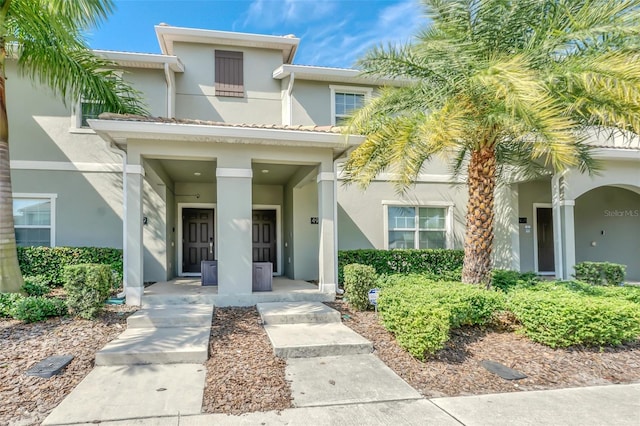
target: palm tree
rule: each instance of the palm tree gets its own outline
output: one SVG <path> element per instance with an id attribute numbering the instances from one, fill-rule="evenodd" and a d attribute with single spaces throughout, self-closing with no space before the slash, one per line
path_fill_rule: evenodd
<path id="1" fill-rule="evenodd" d="M 497 183 L 513 170 L 535 173 L 543 169 L 554 173 L 573 167 L 592 174 L 595 165 L 585 140 L 585 128 L 612 131 L 616 129 L 636 133 L 640 132 L 640 62 L 639 58 L 640 0 L 422 0 L 431 24 L 405 46 L 372 49 L 359 63 L 365 74 L 377 77 L 406 79 L 407 85 L 399 88 L 383 88 L 374 99 L 355 113 L 348 123 L 347 132 L 366 135 L 366 139 L 350 156 L 344 166 L 346 180 L 366 187 L 376 175 L 384 171 L 395 174 L 397 190 L 403 191 L 412 184 L 428 160 L 439 155 L 450 161 L 454 172 L 467 172 L 468 194 L 463 282 L 489 285 L 494 219 L 494 193 Z"/>
<path id="2" fill-rule="evenodd" d="M 112 0 L 0 0 L 0 292 L 19 292 L 23 283 L 18 264 L 12 208 L 13 204 L 10 172 L 9 133 L 7 114 L 5 66 L 8 59 L 16 59 L 18 67 L 22 74 L 36 83 L 47 85 L 65 102 L 72 102 L 83 97 L 97 101 L 108 111 L 124 113 L 146 113 L 137 99 L 138 94 L 113 71 L 114 64 L 96 57 L 88 48 L 83 38 L 83 31 L 100 23 L 113 9 Z"/>

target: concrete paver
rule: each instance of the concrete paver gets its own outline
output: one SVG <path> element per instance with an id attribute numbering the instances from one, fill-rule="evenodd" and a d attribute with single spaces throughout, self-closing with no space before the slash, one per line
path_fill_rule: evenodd
<path id="1" fill-rule="evenodd" d="M 307 323 L 341 323 L 341 317 L 339 312 L 320 302 L 273 302 L 271 303 L 257 303 L 257 309 L 262 319 L 265 324 L 284 324 Z"/>
<path id="2" fill-rule="evenodd" d="M 286 376 L 291 382 L 293 401 L 295 407 L 304 407 L 413 399 L 418 399 L 422 396 L 398 376 L 376 356 L 372 354 L 364 355 L 349 355 L 325 357 L 287 359 Z"/>
<path id="3" fill-rule="evenodd" d="M 85 422 L 96 423 L 94 422 L 157 416 L 169 416 L 201 413 L 206 370 L 202 364 L 173 364 L 165 365 L 121 366 L 95 367 L 44 421 L 42 425 L 61 425 Z"/>
<path id="4" fill-rule="evenodd" d="M 127 318 L 127 328 L 146 328 L 153 327 L 157 328 L 170 327 L 208 327 L 211 325 L 213 313 L 213 305 L 178 305 L 174 306 L 155 306 L 142 309 L 134 313 Z"/>

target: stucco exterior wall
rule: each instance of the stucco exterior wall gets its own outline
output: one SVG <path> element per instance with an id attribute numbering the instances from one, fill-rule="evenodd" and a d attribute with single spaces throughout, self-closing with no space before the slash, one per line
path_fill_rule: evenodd
<path id="1" fill-rule="evenodd" d="M 540 180 L 518 184 L 518 216 L 526 218 L 527 224 L 518 224 L 519 232 L 520 262 L 520 270 L 524 272 L 535 270 L 534 257 L 534 238 L 533 231 L 534 216 L 533 203 L 546 203 L 551 204 L 552 200 L 551 195 L 551 184 L 550 180 Z"/>
<path id="2" fill-rule="evenodd" d="M 295 251 L 295 256 L 292 260 L 294 263 L 294 271 L 293 278 L 301 280 L 318 280 L 319 228 L 318 224 L 311 224 L 310 217 L 318 217 L 318 195 L 317 186 L 314 181 L 300 188 L 293 188 L 293 236 Z"/>
<path id="3" fill-rule="evenodd" d="M 245 123 L 278 124 L 282 121 L 280 87 L 280 81 L 273 79 L 272 71 L 282 64 L 282 55 L 280 51 L 272 50 L 199 44 L 175 43 L 174 45 L 174 52 L 181 60 L 185 66 L 185 71 L 176 75 L 176 117 L 217 121 L 233 123 Z M 244 52 L 244 80 L 245 98 L 215 97 L 215 78 L 214 57 L 216 49 L 238 51 Z"/>
<path id="4" fill-rule="evenodd" d="M 165 75 L 163 70 L 154 70 L 124 68 L 123 78 L 135 87 L 136 89 L 144 94 L 144 101 L 151 116 L 167 117 L 167 85 Z"/>
<path id="5" fill-rule="evenodd" d="M 588 192 L 577 198 L 574 210 L 575 228 L 576 262 L 589 261 L 605 261 L 627 265 L 627 279 L 640 282 L 640 194 L 625 189 L 613 187 L 599 187 Z"/>

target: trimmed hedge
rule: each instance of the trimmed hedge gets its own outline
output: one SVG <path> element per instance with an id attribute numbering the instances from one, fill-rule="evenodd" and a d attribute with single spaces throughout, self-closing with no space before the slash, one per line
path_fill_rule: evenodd
<path id="1" fill-rule="evenodd" d="M 338 279 L 340 284 L 344 283 L 344 266 L 353 263 L 372 266 L 379 275 L 426 273 L 441 277 L 448 280 L 457 280 L 463 265 L 464 255 L 464 250 L 425 249 L 421 250 L 410 249 L 404 250 L 386 250 L 365 249 L 361 250 L 338 251 Z"/>
<path id="2" fill-rule="evenodd" d="M 48 280 L 44 276 L 40 275 L 41 276 L 29 277 L 24 277 L 24 284 L 22 290 L 29 296 L 43 296 L 49 293 L 51 289 L 48 284 Z"/>
<path id="3" fill-rule="evenodd" d="M 378 301 L 378 308 L 385 326 L 390 331 L 395 334 L 398 343 L 416 358 L 422 359 L 442 348 L 449 339 L 450 329 L 466 325 L 479 325 L 486 324 L 497 310 L 503 307 L 504 297 L 501 293 L 458 282 L 434 282 L 416 274 L 404 276 L 400 275 L 386 277 L 380 281 L 382 289 Z"/>
<path id="4" fill-rule="evenodd" d="M 122 280 L 123 267 L 122 250 L 111 248 L 87 247 L 18 247 L 18 259 L 23 276 L 36 276 L 41 275 L 45 277 L 46 282 L 52 285 L 62 285 L 65 281 L 63 277 L 63 268 L 68 265 L 89 264 L 108 264 L 112 270 L 114 270 L 118 276 L 118 280 Z"/>
<path id="5" fill-rule="evenodd" d="M 640 336 L 640 307 L 631 301 L 615 296 L 601 297 L 570 290 L 563 285 L 555 288 L 548 286 L 534 290 L 522 289 L 512 292 L 508 301 L 508 306 L 523 326 L 523 333 L 531 339 L 554 348 L 578 345 L 615 345 L 634 340 Z"/>
<path id="6" fill-rule="evenodd" d="M 79 265 L 68 266 L 64 268 L 64 274 L 65 282 L 64 287 L 67 293 L 67 304 L 70 314 L 78 316 L 87 319 L 94 318 L 101 310 L 105 301 L 109 295 L 113 278 L 110 266 L 102 264 L 83 264 Z"/>
<path id="7" fill-rule="evenodd" d="M 33 297 L 31 296 L 18 299 L 13 306 L 12 313 L 13 318 L 27 322 L 36 322 L 41 321 L 49 317 L 66 315 L 67 308 L 63 299 L 40 297 Z"/>
<path id="8" fill-rule="evenodd" d="M 625 277 L 626 265 L 617 264 L 606 262 L 582 262 L 575 265 L 575 272 L 574 277 L 576 280 L 585 282 L 594 285 L 610 285 L 608 286 L 621 285 L 624 283 Z"/>
<path id="9" fill-rule="evenodd" d="M 349 304 L 357 310 L 366 310 L 369 306 L 368 291 L 375 287 L 377 276 L 374 268 L 368 265 L 354 264 L 349 264 L 344 267 L 344 280 L 345 296 Z"/>

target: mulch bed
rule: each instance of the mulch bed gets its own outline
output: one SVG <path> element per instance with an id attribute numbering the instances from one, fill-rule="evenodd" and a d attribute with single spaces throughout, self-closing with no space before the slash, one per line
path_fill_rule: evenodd
<path id="1" fill-rule="evenodd" d="M 126 326 L 126 318 L 135 308 L 111 305 L 94 321 L 69 318 L 53 318 L 43 322 L 29 324 L 10 319 L 0 319 L 0 403 L 0 424 L 32 425 L 41 423 L 46 417 L 64 398 L 91 370 L 94 366 L 95 353 L 124 330 Z M 47 379 L 25 375 L 25 371 L 47 356 L 71 354 L 75 357 L 61 374 Z"/>
<path id="2" fill-rule="evenodd" d="M 207 376 L 203 402 L 203 412 L 237 414 L 258 411 L 280 410 L 291 407 L 291 392 L 289 384 L 285 378 L 285 370 L 286 362 L 273 354 L 273 350 L 255 307 L 249 308 L 216 308 L 213 319 L 210 346 L 210 359 L 206 362 Z"/>
<path id="3" fill-rule="evenodd" d="M 343 323 L 373 342 L 376 355 L 406 381 L 426 397 L 438 397 L 588 386 L 636 382 L 640 381 L 640 341 L 618 347 L 553 349 L 533 342 L 513 332 L 513 325 L 508 318 L 490 328 L 464 327 L 452 332 L 451 340 L 445 348 L 424 362 L 419 362 L 398 346 L 393 335 L 385 330 L 375 312 L 357 312 L 350 309 L 345 302 L 326 303 L 350 318 L 343 317 Z M 528 378 L 512 381 L 505 380 L 485 370 L 480 364 L 483 360 L 495 361 L 526 374 Z"/>

